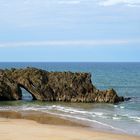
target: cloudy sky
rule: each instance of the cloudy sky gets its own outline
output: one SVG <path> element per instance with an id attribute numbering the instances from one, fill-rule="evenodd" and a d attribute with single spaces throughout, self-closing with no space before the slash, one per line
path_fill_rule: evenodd
<path id="1" fill-rule="evenodd" d="M 108 62 L 109 61 L 140 61 L 140 0 L 11 0 L 0 0 L 0 61 L 56 61 L 94 61 L 92 62 L 104 61 Z"/>

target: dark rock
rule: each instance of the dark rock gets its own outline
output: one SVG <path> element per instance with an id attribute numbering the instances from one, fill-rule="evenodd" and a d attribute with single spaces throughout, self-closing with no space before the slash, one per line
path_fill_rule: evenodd
<path id="1" fill-rule="evenodd" d="M 98 91 L 96 94 L 96 102 L 100 102 L 111 103 L 116 103 L 120 101 L 124 101 L 124 98 L 123 97 L 119 97 L 114 89 L 109 89 L 111 90 L 102 91 Z"/>
<path id="2" fill-rule="evenodd" d="M 17 100 L 21 99 L 21 92 L 20 87 L 21 87 L 27 90 L 33 97 L 33 99 L 44 101 L 56 101 L 75 102 L 96 102 L 115 103 L 121 101 L 125 100 L 124 99 L 123 97 L 118 97 L 117 93 L 113 89 L 104 91 L 97 90 L 93 85 L 91 81 L 91 74 L 89 73 L 82 73 L 62 72 L 49 72 L 47 71 L 34 68 L 29 68 L 29 67 L 25 69 L 16 69 L 12 68 L 11 70 L 1 70 L 1 76 L 0 91 L 0 98 L 3 100 Z"/>
<path id="3" fill-rule="evenodd" d="M 0 99 L 1 101 L 8 100 L 20 100 L 22 96 L 21 90 L 17 83 L 11 79 L 8 78 L 3 71 L 0 70 Z"/>
<path id="4" fill-rule="evenodd" d="M 131 100 L 131 97 L 128 97 L 123 99 L 125 100 L 123 101 L 127 101 Z"/>

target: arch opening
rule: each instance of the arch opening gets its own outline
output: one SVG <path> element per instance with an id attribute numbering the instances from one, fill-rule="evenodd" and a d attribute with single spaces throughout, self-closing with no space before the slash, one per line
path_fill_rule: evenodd
<path id="1" fill-rule="evenodd" d="M 27 88 L 20 84 L 18 84 L 18 85 L 21 90 L 22 96 L 21 100 L 29 101 L 34 100 L 36 100 L 35 96 L 30 92 Z"/>
<path id="2" fill-rule="evenodd" d="M 33 98 L 32 96 L 25 88 L 21 87 L 20 87 L 22 94 L 22 98 L 21 99 L 26 101 L 30 101 L 34 99 Z"/>

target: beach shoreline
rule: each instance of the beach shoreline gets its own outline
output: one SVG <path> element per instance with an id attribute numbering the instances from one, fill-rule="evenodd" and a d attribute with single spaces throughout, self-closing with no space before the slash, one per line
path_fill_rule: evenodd
<path id="1" fill-rule="evenodd" d="M 0 118 L 15 119 L 22 119 L 36 121 L 37 123 L 44 124 L 57 125 L 68 126 L 83 127 L 89 127 L 85 125 L 87 124 L 84 124 L 84 123 L 72 120 L 60 117 L 60 116 L 48 113 L 44 113 L 39 111 L 0 111 Z"/>
<path id="2" fill-rule="evenodd" d="M 67 126 L 58 125 L 42 124 L 41 124 L 31 120 L 19 119 L 0 118 L 0 136 L 2 140 L 16 140 L 14 139 L 23 140 L 44 140 L 48 139 L 55 140 L 125 140 L 139 140 L 140 138 L 140 137 L 134 136 L 117 134 L 94 131 L 86 128 L 81 127 Z"/>
<path id="3" fill-rule="evenodd" d="M 21 140 L 25 139 L 36 140 L 36 139 L 41 140 L 49 139 L 54 140 L 81 140 L 101 140 L 99 139 L 106 140 L 125 140 L 123 139 L 130 140 L 139 140 L 140 138 L 139 136 L 128 135 L 124 134 L 116 134 L 111 132 L 107 132 L 99 131 L 91 129 L 82 123 L 80 125 L 80 123 L 69 120 L 64 119 L 57 116 L 46 113 L 43 116 L 43 113 L 38 113 L 33 111 L 29 113 L 29 112 L 22 112 L 5 111 L 1 111 L 0 114 L 0 137 L 4 140 L 10 139 L 11 140 L 17 139 Z"/>

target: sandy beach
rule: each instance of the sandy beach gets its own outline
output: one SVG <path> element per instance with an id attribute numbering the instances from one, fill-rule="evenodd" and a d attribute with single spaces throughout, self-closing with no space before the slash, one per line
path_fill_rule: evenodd
<path id="1" fill-rule="evenodd" d="M 140 140 L 140 137 L 126 135 L 109 133 L 105 132 L 99 132 L 86 127 L 80 126 L 80 123 L 79 125 L 74 122 L 68 121 L 61 118 L 57 118 L 56 116 L 49 115 L 47 114 L 48 117 L 43 117 L 48 119 L 49 125 L 46 121 L 46 124 L 42 124 L 44 120 L 40 123 L 37 122 L 37 119 L 27 120 L 23 119 L 15 119 L 17 118 L 22 118 L 21 115 L 22 114 L 16 114 L 14 113 L 10 116 L 11 118 L 8 117 L 9 115 L 8 113 L 0 113 L 1 114 L 0 116 L 6 117 L 7 118 L 0 118 L 0 139 L 3 140 L 16 140 L 14 139 L 23 140 L 125 140 Z M 10 119 L 12 118 L 16 118 L 14 119 Z M 30 118 L 31 117 L 27 118 L 30 119 Z"/>

